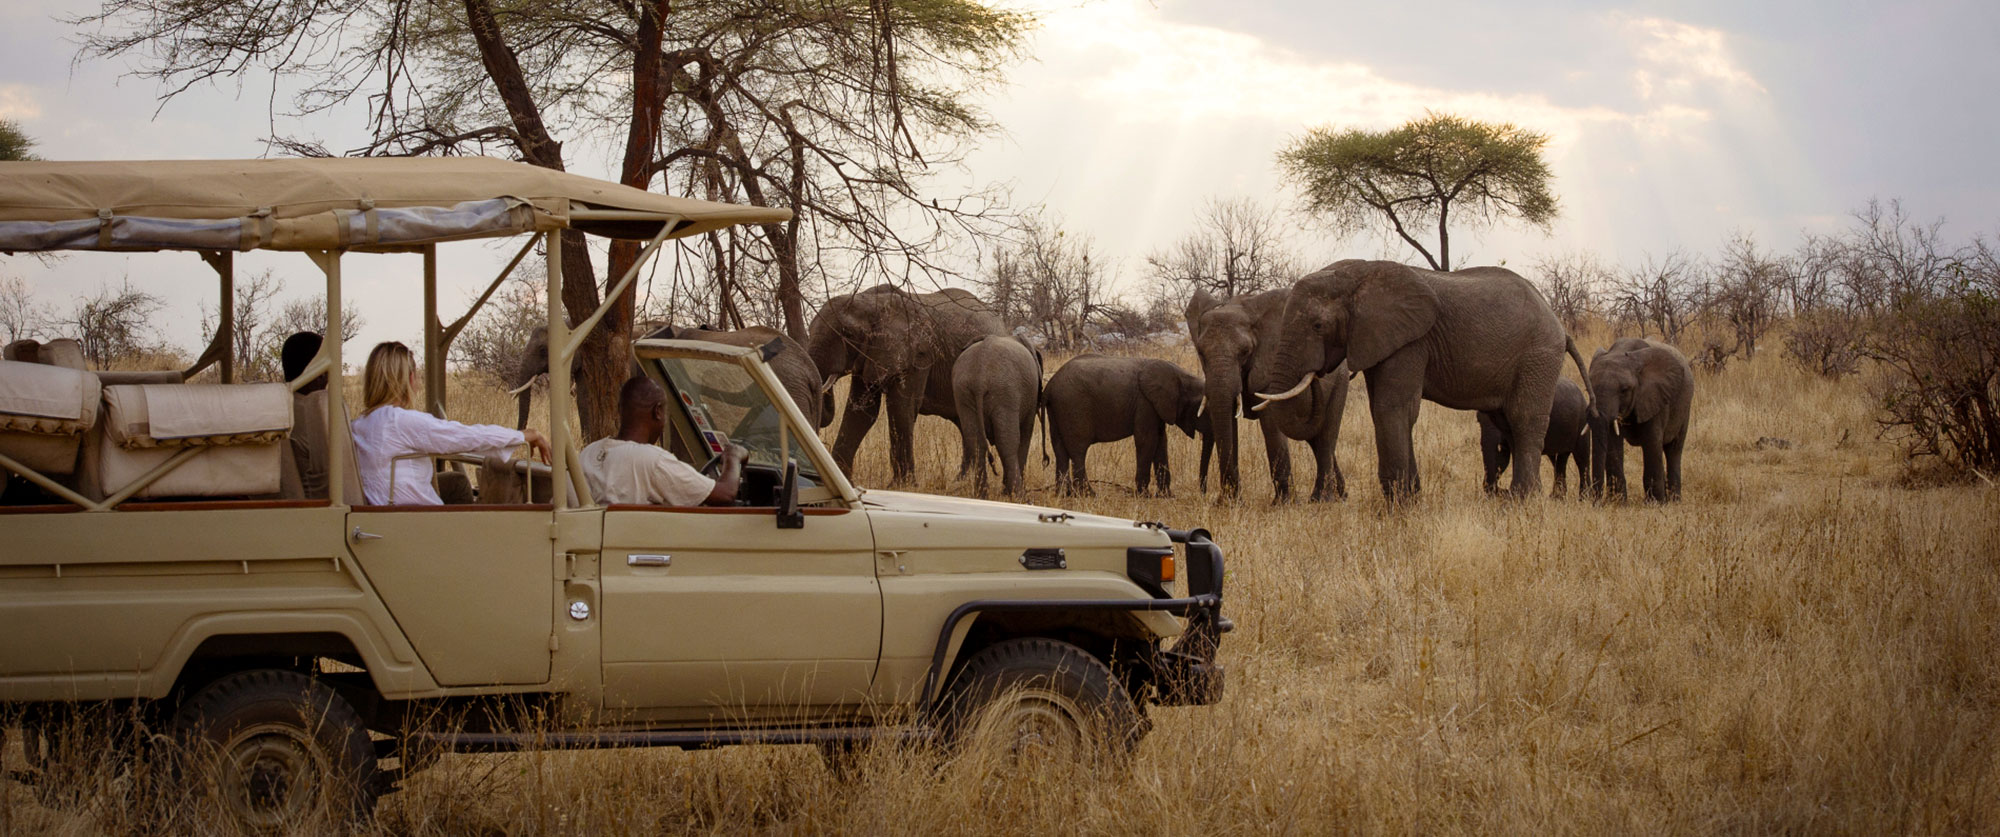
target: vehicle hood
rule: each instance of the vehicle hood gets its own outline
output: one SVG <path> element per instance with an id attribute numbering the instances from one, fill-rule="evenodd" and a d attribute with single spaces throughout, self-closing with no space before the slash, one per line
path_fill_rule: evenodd
<path id="1" fill-rule="evenodd" d="M 1083 513 L 1051 507 L 900 491 L 867 489 L 862 498 L 864 508 L 898 512 L 938 514 L 997 521 L 1067 525 L 1109 526 L 1126 529 L 1136 528 L 1135 522 L 1128 519 Z M 1058 515 L 1070 515 L 1069 519 L 1057 522 L 1046 519 Z"/>

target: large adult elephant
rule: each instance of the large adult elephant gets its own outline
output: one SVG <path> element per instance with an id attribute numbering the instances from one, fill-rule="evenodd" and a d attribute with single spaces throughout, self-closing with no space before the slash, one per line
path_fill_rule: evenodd
<path id="1" fill-rule="evenodd" d="M 808 352 L 824 379 L 822 411 L 831 412 L 831 387 L 842 376 L 854 377 L 832 451 L 841 469 L 850 471 L 855 453 L 879 416 L 885 396 L 888 403 L 892 481 L 902 483 L 914 478 L 913 429 L 918 414 L 941 416 L 957 425 L 960 419 L 952 386 L 952 368 L 961 351 L 987 336 L 1007 334 L 1003 322 L 980 298 L 955 287 L 934 293 L 913 294 L 888 284 L 829 300 L 810 324 Z M 962 437 L 961 478 L 977 460 Z"/>
<path id="2" fill-rule="evenodd" d="M 1211 432 L 1222 492 L 1229 496 L 1240 492 L 1236 416 L 1245 394 L 1267 386 L 1280 346 L 1282 316 L 1291 291 L 1282 289 L 1218 300 L 1205 291 L 1198 291 L 1186 306 L 1186 318 L 1205 378 L 1205 411 L 1211 418 Z M 1307 440 L 1315 456 L 1317 468 L 1311 500 L 1322 501 L 1345 496 L 1344 479 L 1338 465 L 1336 448 L 1347 395 L 1348 375 L 1335 373 L 1310 382 L 1283 402 L 1242 414 L 1260 423 L 1276 502 L 1290 498 L 1291 460 L 1287 439 Z M 1205 456 L 1201 471 L 1205 485 L 1207 464 Z"/>
<path id="3" fill-rule="evenodd" d="M 1411 437 L 1422 400 L 1453 409 L 1503 412 L 1511 432 L 1512 494 L 1521 498 L 1539 492 L 1540 460 L 1554 392 L 1566 351 L 1582 372 L 1583 362 L 1545 298 L 1520 275 L 1500 267 L 1477 267 L 1445 273 L 1385 261 L 1344 260 L 1295 282 L 1283 315 L 1281 348 L 1260 385 L 1261 409 L 1293 400 L 1322 377 L 1345 377 L 1341 364 L 1366 376 L 1382 489 L 1392 500 L 1416 494 L 1421 488 Z"/>
<path id="4" fill-rule="evenodd" d="M 1617 500 L 1625 498 L 1624 448 L 1628 445 L 1642 448 L 1644 492 L 1648 501 L 1663 502 L 1680 499 L 1681 491 L 1681 460 L 1690 419 L 1695 380 L 1688 359 L 1673 346 L 1644 338 L 1622 338 L 1594 356 L 1587 376 L 1596 406 L 1590 421 L 1594 452 L 1586 489 L 1593 497 L 1607 489 Z"/>
<path id="5" fill-rule="evenodd" d="M 783 387 L 813 427 L 824 427 L 830 418 L 821 414 L 819 394 L 822 388 L 821 375 L 803 346 L 779 330 L 763 326 L 755 326 L 729 331 L 667 325 L 644 335 L 640 339 L 658 338 L 700 340 L 742 347 L 762 347 L 777 339 L 781 349 L 766 361 Z M 547 372 L 547 343 L 545 326 L 534 329 L 516 362 L 516 370 L 512 381 L 518 402 L 517 428 L 526 427 L 530 411 L 532 391 L 528 385 L 538 376 Z"/>

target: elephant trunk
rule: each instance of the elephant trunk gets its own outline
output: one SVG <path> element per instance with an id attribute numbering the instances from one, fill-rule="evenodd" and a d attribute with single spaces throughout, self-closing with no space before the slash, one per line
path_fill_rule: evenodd
<path id="1" fill-rule="evenodd" d="M 1239 480 L 1236 415 L 1242 386 L 1241 370 L 1236 363 L 1223 363 L 1208 371 L 1205 398 L 1211 421 L 1209 441 L 1204 446 L 1215 450 L 1221 494 L 1233 497 L 1240 489 Z"/>

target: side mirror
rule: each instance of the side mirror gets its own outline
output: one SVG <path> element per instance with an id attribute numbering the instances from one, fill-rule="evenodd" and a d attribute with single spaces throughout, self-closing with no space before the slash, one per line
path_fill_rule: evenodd
<path id="1" fill-rule="evenodd" d="M 788 460 L 784 472 L 782 482 L 778 489 L 776 519 L 778 529 L 803 529 L 805 520 L 797 501 L 798 489 L 798 466 L 796 460 Z"/>

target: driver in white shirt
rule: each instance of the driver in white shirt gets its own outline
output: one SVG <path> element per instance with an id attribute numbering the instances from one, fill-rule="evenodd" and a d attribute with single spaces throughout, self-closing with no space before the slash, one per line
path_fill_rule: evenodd
<path id="1" fill-rule="evenodd" d="M 683 506 L 732 504 L 736 497 L 745 450 L 735 444 L 725 446 L 718 475 L 711 479 L 658 444 L 666 427 L 667 394 L 650 379 L 642 375 L 628 379 L 619 393 L 620 425 L 616 435 L 586 445 L 581 452 L 583 471 L 598 503 Z"/>

